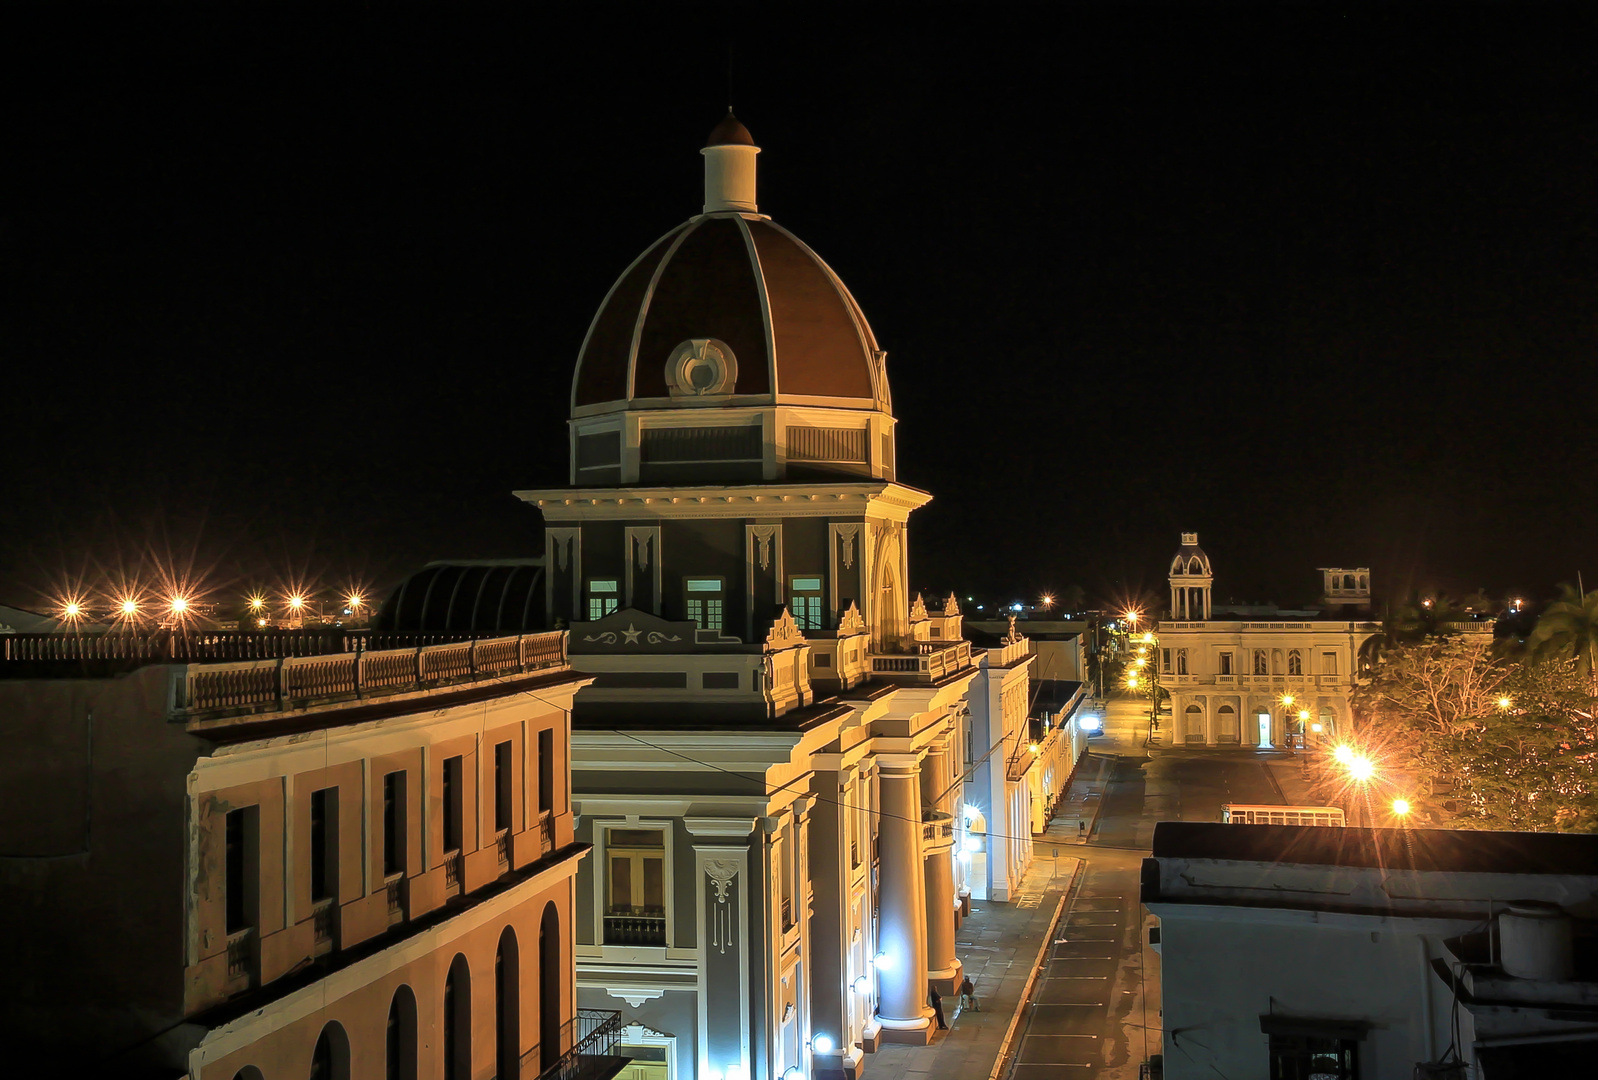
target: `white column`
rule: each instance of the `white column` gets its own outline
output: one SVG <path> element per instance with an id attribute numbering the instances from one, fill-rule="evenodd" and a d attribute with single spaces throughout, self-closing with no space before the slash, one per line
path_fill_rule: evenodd
<path id="1" fill-rule="evenodd" d="M 915 756 L 878 757 L 881 795 L 880 852 L 880 916 L 876 970 L 879 992 L 879 1018 L 889 1041 L 925 1044 L 930 1038 L 931 1010 L 927 1003 L 928 979 L 925 930 L 926 910 L 919 770 Z"/>
<path id="2" fill-rule="evenodd" d="M 924 864 L 928 977 L 939 986 L 940 994 L 952 994 L 960 979 L 961 965 L 955 953 L 954 898 L 954 874 L 952 850 L 946 848 L 925 856 Z M 923 767 L 929 770 L 935 800 L 928 806 L 932 810 L 947 814 L 950 803 L 948 792 L 953 782 L 950 747 L 946 743 L 930 753 Z"/>

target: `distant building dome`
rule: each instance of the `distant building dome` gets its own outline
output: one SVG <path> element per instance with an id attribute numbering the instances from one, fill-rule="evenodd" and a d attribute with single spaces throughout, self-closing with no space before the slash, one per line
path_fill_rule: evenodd
<path id="1" fill-rule="evenodd" d="M 509 559 L 431 563 L 402 582 L 380 606 L 373 627 L 382 632 L 472 634 L 479 636 L 511 635 L 544 629 L 544 567 L 542 559 Z"/>
<path id="2" fill-rule="evenodd" d="M 754 142 L 748 130 L 733 114 L 730 108 L 727 116 L 712 130 L 706 141 L 706 147 L 728 145 L 755 146 Z"/>
<path id="3" fill-rule="evenodd" d="M 1169 572 L 1171 576 L 1211 577 L 1212 573 L 1210 559 L 1198 544 L 1198 533 L 1181 533 L 1182 544 L 1173 559 Z"/>

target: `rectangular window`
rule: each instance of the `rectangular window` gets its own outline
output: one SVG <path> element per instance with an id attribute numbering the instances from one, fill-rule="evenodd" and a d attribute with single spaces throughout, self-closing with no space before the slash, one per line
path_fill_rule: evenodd
<path id="1" fill-rule="evenodd" d="M 310 856 L 311 896 L 313 903 L 333 898 L 337 894 L 338 862 L 337 824 L 338 812 L 338 792 L 336 787 L 312 791 L 310 801 Z"/>
<path id="2" fill-rule="evenodd" d="M 496 831 L 510 829 L 512 821 L 512 801 L 513 785 L 512 744 L 509 740 L 496 744 L 494 751 L 494 789 L 495 827 Z"/>
<path id="3" fill-rule="evenodd" d="M 590 579 L 588 583 L 588 621 L 596 621 L 616 611 L 619 605 L 619 582 L 613 579 Z"/>
<path id="4" fill-rule="evenodd" d="M 1334 675 L 1338 673 L 1337 656 L 1337 652 L 1323 652 L 1322 668 L 1321 674 Z"/>
<path id="5" fill-rule="evenodd" d="M 800 629 L 807 630 L 824 630 L 824 620 L 822 600 L 822 577 L 790 577 L 790 611 Z"/>
<path id="6" fill-rule="evenodd" d="M 1271 1080 L 1358 1080 L 1357 1044 L 1354 1040 L 1329 1037 L 1271 1034 L 1269 1045 Z"/>
<path id="7" fill-rule="evenodd" d="M 789 930 L 794 924 L 794 901 L 793 896 L 796 831 L 791 821 L 783 830 L 780 852 L 780 899 L 783 930 Z"/>
<path id="8" fill-rule="evenodd" d="M 550 729 L 540 730 L 538 737 L 539 778 L 538 805 L 540 812 L 551 812 L 554 807 L 554 789 L 555 785 L 554 772 L 555 763 L 554 748 L 554 731 Z"/>
<path id="9" fill-rule="evenodd" d="M 1177 669 L 1176 673 L 1180 675 L 1189 675 L 1187 653 L 1187 649 L 1178 649 L 1176 658 L 1177 664 Z"/>
<path id="10" fill-rule="evenodd" d="M 706 578 L 702 579 L 687 579 L 685 583 L 687 615 L 700 629 L 721 632 L 723 628 L 724 584 L 722 578 Z"/>
<path id="11" fill-rule="evenodd" d="M 607 883 L 608 893 L 605 909 L 605 943 L 610 944 L 628 944 L 662 946 L 666 945 L 666 914 L 664 872 L 664 830 L 648 828 L 612 828 L 606 834 Z"/>
<path id="12" fill-rule="evenodd" d="M 258 807 L 248 807 L 226 813 L 225 822 L 225 909 L 226 933 L 231 935 L 255 926 L 259 879 L 258 846 Z"/>
<path id="13" fill-rule="evenodd" d="M 1230 652 L 1223 652 L 1219 654 L 1219 674 L 1224 675 L 1233 675 L 1233 654 Z"/>
<path id="14" fill-rule="evenodd" d="M 406 827 L 407 821 L 405 772 L 401 770 L 385 774 L 383 781 L 383 865 L 385 877 L 403 873 L 406 865 Z"/>
<path id="15" fill-rule="evenodd" d="M 1164 647 L 1161 651 L 1161 672 L 1167 674 L 1171 673 L 1172 667 L 1172 650 Z"/>
<path id="16" fill-rule="evenodd" d="M 443 763 L 442 791 L 443 799 L 443 847 L 446 852 L 459 851 L 462 847 L 463 815 L 463 759 L 459 755 L 446 759 Z"/>

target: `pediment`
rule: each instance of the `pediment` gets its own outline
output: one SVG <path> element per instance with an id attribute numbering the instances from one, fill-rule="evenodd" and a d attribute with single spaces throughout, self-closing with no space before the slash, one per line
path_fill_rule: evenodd
<path id="1" fill-rule="evenodd" d="M 697 626 L 693 621 L 670 621 L 645 611 L 623 607 L 598 621 L 571 623 L 568 651 L 573 654 L 684 653 L 693 651 Z"/>

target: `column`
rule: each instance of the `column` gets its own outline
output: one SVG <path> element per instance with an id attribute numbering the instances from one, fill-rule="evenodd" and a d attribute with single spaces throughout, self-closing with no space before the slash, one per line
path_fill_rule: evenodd
<path id="1" fill-rule="evenodd" d="M 925 1045 L 931 1038 L 931 1009 L 927 1003 L 926 908 L 919 770 L 915 755 L 892 755 L 878 758 L 881 795 L 879 912 L 876 970 L 879 1016 L 885 1040 Z"/>
<path id="2" fill-rule="evenodd" d="M 752 1043 L 749 1023 L 751 979 L 767 977 L 765 971 L 754 972 L 749 951 L 749 906 L 752 896 L 759 896 L 760 882 L 750 883 L 748 871 L 749 835 L 755 823 L 750 819 L 684 818 L 684 824 L 694 837 L 692 862 L 695 881 L 698 970 L 698 1059 L 701 1069 L 713 1069 L 728 1075 L 735 1067 L 748 1077 L 752 1059 Z"/>
<path id="3" fill-rule="evenodd" d="M 924 775 L 930 780 L 927 806 L 929 810 L 948 816 L 939 820 L 931 851 L 924 856 L 928 977 L 945 997 L 953 994 L 960 981 L 961 964 L 955 952 L 955 900 L 952 840 L 944 842 L 940 826 L 946 821 L 951 827 L 954 823 L 950 808 L 952 800 L 953 772 L 950 745 L 945 742 L 931 750 L 923 766 Z"/>

